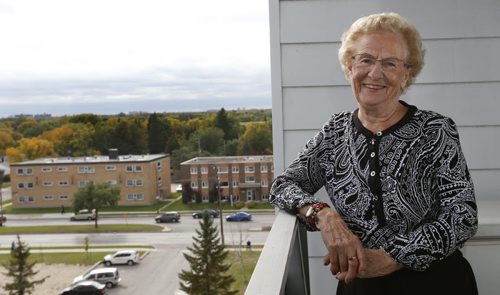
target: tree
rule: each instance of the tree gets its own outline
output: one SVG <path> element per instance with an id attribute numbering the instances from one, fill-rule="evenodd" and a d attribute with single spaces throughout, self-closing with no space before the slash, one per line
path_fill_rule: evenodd
<path id="1" fill-rule="evenodd" d="M 192 200 L 193 191 L 191 187 L 190 182 L 184 182 L 182 185 L 182 203 L 185 204 L 186 204 L 193 201 Z"/>
<path id="2" fill-rule="evenodd" d="M 106 183 L 100 183 L 96 184 L 92 181 L 87 183 L 84 187 L 80 188 L 74 195 L 73 206 L 76 211 L 83 209 L 95 209 L 96 216 L 95 221 L 95 228 L 99 227 L 98 226 L 99 209 L 106 207 L 116 206 L 120 198 L 120 190 L 117 186 Z"/>
<path id="3" fill-rule="evenodd" d="M 35 285 L 43 283 L 46 278 L 36 280 L 32 280 L 32 277 L 36 275 L 39 271 L 34 271 L 34 266 L 36 265 L 36 261 L 29 263 L 28 259 L 30 255 L 30 249 L 27 244 L 20 239 L 19 235 L 17 235 L 17 245 L 12 249 L 10 261 L 4 266 L 7 270 L 6 275 L 12 279 L 10 283 L 4 283 L 3 288 L 7 291 L 9 291 L 9 295 L 17 295 L 32 294 Z"/>
<path id="4" fill-rule="evenodd" d="M 161 120 L 157 114 L 153 112 L 148 118 L 147 126 L 148 136 L 148 143 L 149 153 L 154 154 L 165 152 L 167 144 L 168 138 L 168 127 L 166 121 Z"/>
<path id="5" fill-rule="evenodd" d="M 7 148 L 12 146 L 14 144 L 14 140 L 9 132 L 2 130 L 0 130 L 0 156 L 4 156 Z"/>
<path id="6" fill-rule="evenodd" d="M 35 137 L 37 138 L 23 138 L 20 142 L 19 148 L 21 152 L 26 158 L 30 160 L 50 156 L 54 156 L 55 154 L 54 148 L 54 144 L 47 140 L 41 138 Z"/>
<path id="7" fill-rule="evenodd" d="M 253 122 L 246 125 L 246 130 L 240 138 L 240 142 L 239 151 L 240 155 L 268 155 L 272 154 L 272 131 L 271 127 L 270 122 L 260 123 Z"/>
<path id="8" fill-rule="evenodd" d="M 17 148 L 11 147 L 6 149 L 5 154 L 8 158 L 10 163 L 14 163 L 23 161 L 23 156 L 22 158 L 21 151 Z"/>
<path id="9" fill-rule="evenodd" d="M 221 129 L 224 133 L 224 140 L 229 140 L 237 138 L 239 134 L 239 123 L 228 115 L 224 108 L 220 108 L 222 109 L 217 113 L 215 120 L 215 127 Z"/>
<path id="10" fill-rule="evenodd" d="M 199 144 L 201 149 L 206 151 L 213 155 L 218 155 L 223 151 L 224 145 L 224 134 L 222 130 L 218 128 L 207 128 L 199 132 Z"/>
<path id="11" fill-rule="evenodd" d="M 224 274 L 229 270 L 231 265 L 224 263 L 229 253 L 221 243 L 219 236 L 219 232 L 207 212 L 205 212 L 202 221 L 199 222 L 201 228 L 196 230 L 197 237 L 193 237 L 194 242 L 191 247 L 187 248 L 192 254 L 185 253 L 183 254 L 190 265 L 191 270 L 183 270 L 179 273 L 180 285 L 181 290 L 191 295 L 226 295 L 237 294 L 237 291 L 231 290 L 230 287 L 235 280 L 232 276 Z"/>

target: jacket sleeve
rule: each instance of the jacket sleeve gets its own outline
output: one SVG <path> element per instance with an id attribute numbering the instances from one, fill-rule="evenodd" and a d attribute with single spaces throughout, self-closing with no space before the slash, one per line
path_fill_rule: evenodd
<path id="1" fill-rule="evenodd" d="M 291 214 L 298 215 L 298 209 L 308 204 L 319 202 L 313 195 L 325 184 L 325 175 L 320 163 L 321 161 L 321 156 L 325 142 L 325 127 L 311 139 L 307 143 L 305 148 L 283 173 L 275 178 L 271 187 L 270 194 L 270 202 L 279 208 Z M 303 224 L 303 220 L 299 219 Z M 312 230 L 310 227 L 306 229 Z"/>
<path id="2" fill-rule="evenodd" d="M 387 253 L 404 266 L 415 270 L 422 271 L 427 269 L 435 262 L 442 260 L 459 248 L 476 233 L 478 225 L 477 210 L 473 185 L 459 141 L 458 133 L 455 125 L 451 119 L 447 119 L 437 137 L 436 148 L 433 160 L 434 172 L 432 184 L 435 196 L 435 205 L 432 212 L 422 223 L 411 231 L 404 235 L 399 234 L 395 236 L 392 243 L 385 249 Z"/>

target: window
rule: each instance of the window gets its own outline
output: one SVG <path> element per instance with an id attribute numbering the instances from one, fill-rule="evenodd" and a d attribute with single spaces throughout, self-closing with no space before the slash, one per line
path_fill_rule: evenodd
<path id="1" fill-rule="evenodd" d="M 49 201 L 53 200 L 53 196 L 51 195 L 44 195 L 43 198 L 44 201 Z"/>
<path id="2" fill-rule="evenodd" d="M 252 166 L 245 166 L 245 173 L 254 173 L 255 171 L 254 167 Z"/>
<path id="3" fill-rule="evenodd" d="M 246 176 L 245 178 L 245 182 L 255 182 L 255 177 L 253 176 Z"/>
<path id="4" fill-rule="evenodd" d="M 117 184 L 117 180 L 107 180 L 107 183 L 112 185 L 116 185 Z"/>
<path id="5" fill-rule="evenodd" d="M 197 167 L 191 167 L 190 170 L 190 174 L 197 174 L 198 172 L 198 171 Z"/>
<path id="6" fill-rule="evenodd" d="M 140 193 L 132 193 L 127 195 L 127 200 L 131 201 L 138 200 L 144 200 L 144 194 Z"/>
<path id="7" fill-rule="evenodd" d="M 193 188 L 197 189 L 198 187 L 198 186 L 197 182 L 191 182 L 191 188 Z"/>
<path id="8" fill-rule="evenodd" d="M 206 181 L 202 181 L 202 188 L 208 188 L 208 182 Z"/>
<path id="9" fill-rule="evenodd" d="M 208 167 L 201 167 L 200 170 L 201 170 L 201 174 L 208 174 Z"/>
<path id="10" fill-rule="evenodd" d="M 261 187 L 268 187 L 268 180 L 264 180 L 266 179 L 262 180 L 261 181 Z"/>
<path id="11" fill-rule="evenodd" d="M 69 185 L 68 181 L 59 181 L 59 186 L 68 186 Z"/>
<path id="12" fill-rule="evenodd" d="M 130 187 L 133 186 L 143 186 L 143 180 L 141 179 L 128 179 L 126 182 L 126 186 Z"/>
<path id="13" fill-rule="evenodd" d="M 32 168 L 17 168 L 16 174 L 19 175 L 31 175 L 32 173 Z"/>
<path id="14" fill-rule="evenodd" d="M 48 172 L 52 172 L 52 167 L 42 167 L 41 170 L 41 172 L 47 173 Z"/>
<path id="15" fill-rule="evenodd" d="M 229 185 L 228 181 L 221 181 L 220 183 L 220 187 L 225 188 L 229 187 Z"/>
<path id="16" fill-rule="evenodd" d="M 86 186 L 89 181 L 83 180 L 84 181 L 79 181 L 79 187 L 81 188 Z"/>
<path id="17" fill-rule="evenodd" d="M 239 173 L 239 167 L 237 166 L 232 166 L 232 173 Z"/>
<path id="18" fill-rule="evenodd" d="M 35 201 L 35 198 L 32 196 L 23 196 L 19 197 L 19 202 L 24 203 L 30 203 Z"/>
<path id="19" fill-rule="evenodd" d="M 126 165 L 125 167 L 125 171 L 128 172 L 142 172 L 143 170 L 142 166 L 140 165 Z"/>
<path id="20" fill-rule="evenodd" d="M 95 167 L 93 166 L 78 166 L 78 173 L 95 173 Z"/>
<path id="21" fill-rule="evenodd" d="M 51 181 L 43 181 L 42 184 L 42 186 L 48 187 L 53 186 L 53 182 Z"/>
<path id="22" fill-rule="evenodd" d="M 217 167 L 218 174 L 219 173 L 228 173 L 228 167 Z"/>
<path id="23" fill-rule="evenodd" d="M 232 183 L 232 187 L 238 187 L 239 186 L 239 182 L 237 181 L 233 181 Z"/>
<path id="24" fill-rule="evenodd" d="M 106 165 L 105 168 L 106 171 L 116 171 L 116 166 L 114 165 Z"/>
<path id="25" fill-rule="evenodd" d="M 59 198 L 59 200 L 69 200 L 69 196 L 67 195 L 60 195 Z"/>
<path id="26" fill-rule="evenodd" d="M 18 183 L 17 186 L 18 189 L 32 189 L 34 186 L 34 184 L 32 183 Z"/>
<path id="27" fill-rule="evenodd" d="M 261 165 L 260 168 L 260 172 L 263 173 L 267 173 L 268 171 L 268 167 L 264 165 Z"/>
<path id="28" fill-rule="evenodd" d="M 69 169 L 65 166 L 59 166 L 57 169 L 58 172 L 67 172 L 68 170 Z"/>

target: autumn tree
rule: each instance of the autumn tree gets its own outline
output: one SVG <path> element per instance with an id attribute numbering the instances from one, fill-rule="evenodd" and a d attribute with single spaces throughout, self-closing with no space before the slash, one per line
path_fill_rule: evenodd
<path id="1" fill-rule="evenodd" d="M 183 254 L 190 266 L 190 270 L 183 270 L 179 273 L 180 285 L 180 289 L 190 295 L 228 295 L 237 294 L 237 291 L 231 290 L 231 284 L 236 280 L 229 274 L 225 274 L 229 271 L 231 264 L 224 264 L 229 253 L 221 243 L 219 236 L 219 232 L 212 219 L 206 211 L 200 223 L 200 229 L 196 229 L 197 236 L 192 238 L 194 241 L 191 247 L 186 248 L 191 252 Z"/>
<path id="2" fill-rule="evenodd" d="M 6 149 L 5 154 L 8 158 L 10 163 L 14 163 L 23 161 L 24 160 L 20 151 L 19 148 L 11 147 Z"/>
<path id="3" fill-rule="evenodd" d="M 20 142 L 19 149 L 22 154 L 29 160 L 41 158 L 55 155 L 54 147 L 53 143 L 47 140 L 40 138 L 37 137 L 33 138 L 23 138 Z"/>
<path id="4" fill-rule="evenodd" d="M 240 155 L 268 155 L 272 154 L 272 131 L 271 127 L 270 122 L 254 122 L 246 124 L 246 130 L 240 138 L 239 143 L 239 151 Z"/>
<path id="5" fill-rule="evenodd" d="M 19 295 L 32 294 L 34 290 L 35 285 L 43 283 L 46 278 L 35 280 L 32 278 L 39 272 L 34 270 L 34 266 L 36 265 L 36 261 L 32 262 L 27 262 L 30 255 L 30 249 L 27 244 L 20 239 L 19 235 L 17 235 L 17 243 L 12 252 L 11 253 L 11 257 L 8 263 L 4 266 L 7 271 L 6 275 L 11 278 L 11 282 L 3 285 L 4 289 L 9 292 L 8 295 Z"/>
<path id="6" fill-rule="evenodd" d="M 74 195 L 73 206 L 76 211 L 83 209 L 88 209 L 90 210 L 95 209 L 96 216 L 95 223 L 95 228 L 98 228 L 99 209 L 106 207 L 116 206 L 120 198 L 120 188 L 114 185 L 107 183 L 95 183 L 91 181 L 87 183 L 84 187 L 80 188 Z"/>
<path id="7" fill-rule="evenodd" d="M 140 119 L 136 118 L 120 118 L 117 123 L 111 135 L 110 142 L 111 146 L 118 149 L 121 154 L 145 154 L 148 152 L 147 141 L 147 132 L 145 124 Z"/>
<path id="8" fill-rule="evenodd" d="M 5 130 L 0 130 L 0 156 L 5 156 L 6 149 L 14 145 L 14 140 L 10 132 L 4 131 Z"/>

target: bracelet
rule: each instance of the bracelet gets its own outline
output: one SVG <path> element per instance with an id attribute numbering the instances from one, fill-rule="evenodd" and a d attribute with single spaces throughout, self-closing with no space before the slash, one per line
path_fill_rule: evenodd
<path id="1" fill-rule="evenodd" d="M 326 208 L 330 208 L 330 207 L 327 203 L 323 202 L 317 202 L 319 203 L 315 203 L 309 207 L 306 213 L 305 218 L 306 223 L 311 227 L 317 230 L 318 230 L 316 225 L 317 221 L 317 213 L 323 209 Z"/>

